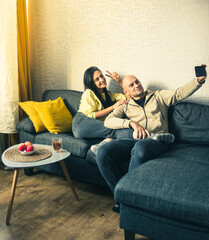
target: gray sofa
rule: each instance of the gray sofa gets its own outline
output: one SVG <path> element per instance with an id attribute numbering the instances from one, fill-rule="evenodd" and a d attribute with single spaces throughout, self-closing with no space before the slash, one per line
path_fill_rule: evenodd
<path id="1" fill-rule="evenodd" d="M 135 232 L 136 233 L 158 240 L 209 240 L 209 106 L 202 105 L 186 102 L 182 102 L 169 109 L 169 122 L 170 130 L 176 137 L 175 143 L 171 144 L 168 152 L 160 156 L 156 159 L 150 160 L 127 174 L 118 182 L 115 192 L 115 200 L 121 203 L 120 216 L 120 227 L 125 230 L 126 239 L 134 239 Z M 75 139 L 72 133 L 59 134 L 63 139 L 63 147 L 71 152 L 71 156 L 65 162 L 72 179 L 100 185 L 107 186 L 95 162 L 95 157 L 89 149 L 91 145 L 102 140 L 100 139 L 91 140 L 87 139 Z M 19 122 L 17 129 L 20 134 L 20 143 L 28 140 L 34 143 L 46 144 L 50 144 L 54 134 L 47 132 L 36 134 L 32 123 L 28 117 Z M 43 101 L 62 97 L 66 105 L 73 116 L 75 115 L 78 109 L 82 92 L 67 90 L 49 90 L 43 93 Z M 47 172 L 64 175 L 58 163 L 47 165 L 40 168 Z M 128 160 L 124 167 L 124 171 L 127 171 L 128 165 Z M 25 174 L 32 175 L 32 169 Z"/>
<path id="2" fill-rule="evenodd" d="M 157 240 L 209 240 L 209 106 L 202 105 L 191 103 L 182 102 L 169 109 L 169 116 L 170 132 L 174 134 L 176 138 L 175 143 L 171 144 L 168 152 L 160 156 L 156 159 L 151 160 L 126 174 L 118 183 L 115 190 L 115 199 L 121 203 L 120 214 L 120 227 L 125 230 L 125 240 L 133 240 L 135 233 Z"/>

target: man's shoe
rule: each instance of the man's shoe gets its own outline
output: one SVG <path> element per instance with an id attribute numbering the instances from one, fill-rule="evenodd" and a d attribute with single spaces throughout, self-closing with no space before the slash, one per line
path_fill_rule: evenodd
<path id="1" fill-rule="evenodd" d="M 112 209 L 114 212 L 119 213 L 120 213 L 120 203 L 117 202 Z"/>

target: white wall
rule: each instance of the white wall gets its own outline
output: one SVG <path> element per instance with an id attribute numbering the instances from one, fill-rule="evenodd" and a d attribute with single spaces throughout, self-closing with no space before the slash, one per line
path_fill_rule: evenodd
<path id="1" fill-rule="evenodd" d="M 29 23 L 30 35 L 31 69 L 34 99 L 39 100 L 44 90 L 49 89 L 68 89 L 83 90 L 83 74 L 86 68 L 95 65 L 103 70 L 118 71 L 121 75 L 134 74 L 141 80 L 145 88 L 176 88 L 190 80 L 194 77 L 194 66 L 203 63 L 209 64 L 209 0 L 95 0 L 29 0 Z M 209 82 L 189 99 L 193 101 L 209 102 Z"/>

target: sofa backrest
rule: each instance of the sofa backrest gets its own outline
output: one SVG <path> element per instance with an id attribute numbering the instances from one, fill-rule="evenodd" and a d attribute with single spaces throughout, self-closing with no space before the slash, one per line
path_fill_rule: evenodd
<path id="1" fill-rule="evenodd" d="M 56 99 L 60 97 L 62 97 L 63 101 L 65 102 L 66 106 L 72 115 L 74 117 L 77 112 L 79 108 L 80 102 L 81 97 L 83 92 L 72 90 L 47 90 L 43 93 L 42 100 L 42 101 L 46 101 L 50 99 L 52 100 Z"/>
<path id="2" fill-rule="evenodd" d="M 169 122 L 169 131 L 175 135 L 176 142 L 192 143 L 197 144 L 209 145 L 209 106 L 190 102 L 181 102 L 169 108 L 169 112 L 168 116 Z M 73 117 L 74 117 L 78 110 L 80 104 L 80 100 L 83 92 L 74 90 L 48 90 L 43 93 L 42 100 L 46 101 L 50 99 L 53 100 L 61 96 L 67 107 L 71 113 Z"/>
<path id="3" fill-rule="evenodd" d="M 168 116 L 169 122 L 169 131 L 175 135 L 176 142 L 192 143 L 196 144 L 209 145 L 209 106 L 195 103 L 187 102 L 182 102 L 169 108 L 169 112 Z"/>

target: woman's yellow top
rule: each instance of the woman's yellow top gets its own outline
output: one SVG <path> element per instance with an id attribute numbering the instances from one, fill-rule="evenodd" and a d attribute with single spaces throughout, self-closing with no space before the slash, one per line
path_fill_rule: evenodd
<path id="1" fill-rule="evenodd" d="M 82 95 L 78 112 L 82 112 L 83 113 L 87 116 L 92 118 L 96 118 L 95 116 L 95 112 L 99 111 L 104 109 L 104 108 L 100 101 L 97 97 L 92 90 L 88 89 L 84 91 L 84 92 Z M 108 91 L 108 93 L 112 101 L 125 100 L 126 98 L 126 96 L 124 94 L 120 93 L 112 93 Z M 102 96 L 104 100 L 106 100 L 105 93 L 101 93 L 101 97 Z M 99 119 L 99 120 L 104 121 L 106 117 L 107 116 L 100 118 Z"/>

